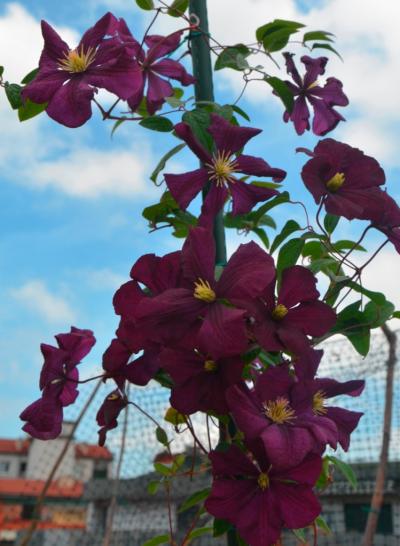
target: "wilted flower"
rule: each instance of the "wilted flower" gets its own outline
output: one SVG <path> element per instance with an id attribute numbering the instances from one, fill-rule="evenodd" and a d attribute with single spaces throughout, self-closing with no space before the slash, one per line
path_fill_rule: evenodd
<path id="1" fill-rule="evenodd" d="M 127 406 L 128 402 L 126 396 L 117 389 L 107 395 L 103 403 L 99 409 L 96 417 L 98 425 L 101 427 L 98 432 L 99 436 L 99 445 L 103 446 L 106 440 L 106 436 L 108 431 L 118 427 L 118 417 L 122 410 Z"/>

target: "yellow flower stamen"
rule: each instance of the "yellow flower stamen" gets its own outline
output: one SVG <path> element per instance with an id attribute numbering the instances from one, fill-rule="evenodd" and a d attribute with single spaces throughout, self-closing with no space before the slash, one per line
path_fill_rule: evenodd
<path id="1" fill-rule="evenodd" d="M 208 303 L 214 302 L 216 299 L 216 295 L 210 285 L 208 281 L 204 281 L 203 279 L 199 278 L 197 282 L 195 282 L 194 297 Z"/>
<path id="2" fill-rule="evenodd" d="M 344 173 L 341 173 L 337 172 L 327 183 L 326 181 L 326 186 L 328 190 L 332 192 L 336 192 L 344 183 L 345 181 L 345 177 Z"/>
<path id="3" fill-rule="evenodd" d="M 119 399 L 121 397 L 118 394 L 114 393 L 110 394 L 107 398 L 107 400 L 114 401 Z"/>
<path id="4" fill-rule="evenodd" d="M 64 54 L 65 58 L 60 59 L 58 64 L 61 69 L 71 73 L 80 73 L 86 71 L 89 66 L 93 63 L 96 53 L 95 49 L 91 47 L 85 52 L 82 45 L 79 51 L 78 49 L 71 50 L 67 53 Z"/>
<path id="5" fill-rule="evenodd" d="M 276 320 L 280 320 L 284 318 L 287 315 L 288 311 L 288 310 L 286 306 L 282 304 L 278 304 L 272 312 L 272 318 Z"/>
<path id="6" fill-rule="evenodd" d="M 206 360 L 204 363 L 204 370 L 208 372 L 212 372 L 216 371 L 218 367 L 216 362 L 212 360 Z"/>
<path id="7" fill-rule="evenodd" d="M 326 395 L 321 389 L 314 394 L 313 399 L 313 411 L 315 415 L 324 415 L 327 413 L 327 409 L 325 406 Z"/>
<path id="8" fill-rule="evenodd" d="M 260 488 L 260 489 L 264 491 L 265 490 L 269 487 L 269 483 L 270 481 L 268 475 L 265 473 L 260 473 L 257 480 L 258 481 L 258 485 Z"/>
<path id="9" fill-rule="evenodd" d="M 209 175 L 210 181 L 216 182 L 216 185 L 221 187 L 225 185 L 229 182 L 233 183 L 235 181 L 231 174 L 237 172 L 238 166 L 236 161 L 230 159 L 232 154 L 227 151 L 218 152 L 213 157 L 212 163 L 207 163 L 206 165 L 207 171 Z"/>
<path id="10" fill-rule="evenodd" d="M 294 410 L 290 407 L 289 402 L 285 397 L 278 397 L 275 401 L 271 401 L 267 403 L 264 403 L 265 415 L 275 423 L 279 424 L 283 424 L 292 420 L 295 419 L 295 414 Z"/>
<path id="11" fill-rule="evenodd" d="M 319 86 L 319 84 L 318 80 L 316 80 L 308 86 L 307 89 L 311 89 L 317 86 Z"/>

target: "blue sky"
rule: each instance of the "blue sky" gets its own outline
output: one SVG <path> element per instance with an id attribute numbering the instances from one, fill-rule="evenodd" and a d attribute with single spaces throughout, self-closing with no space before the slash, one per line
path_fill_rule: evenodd
<path id="1" fill-rule="evenodd" d="M 111 124 L 103 123 L 97 114 L 83 128 L 71 130 L 58 125 L 44 115 L 21 125 L 0 94 L 0 188 L 2 208 L 0 219 L 0 324 L 1 328 L 0 349 L 0 436 L 19 435 L 18 413 L 38 396 L 37 377 L 41 365 L 40 342 L 51 343 L 54 334 L 68 330 L 71 324 L 94 330 L 99 343 L 86 363 L 80 367 L 82 376 L 86 376 L 96 368 L 117 324 L 111 302 L 113 293 L 128 276 L 131 265 L 142 253 L 153 252 L 161 254 L 179 247 L 181 242 L 171 237 L 166 230 L 150 234 L 141 213 L 144 207 L 157 201 L 161 190 L 153 187 L 148 176 L 160 157 L 178 142 L 170 135 L 153 133 L 126 122 L 110 140 Z M 385 2 L 378 14 L 372 0 L 352 0 L 350 7 L 345 0 L 308 1 L 280 0 L 244 0 L 233 12 L 231 0 L 209 1 L 210 25 L 213 33 L 223 44 L 252 40 L 255 27 L 276 17 L 304 21 L 313 29 L 323 28 L 334 32 L 346 63 L 332 57 L 326 74 L 341 78 L 352 105 L 344 112 L 348 121 L 331 135 L 357 146 L 378 159 L 385 168 L 391 193 L 400 198 L 397 184 L 400 162 L 395 142 L 399 127 L 397 51 L 399 46 L 395 0 Z M 39 22 L 42 17 L 54 25 L 72 47 L 76 44 L 82 32 L 108 10 L 125 17 L 134 34 L 140 36 L 148 17 L 134 7 L 133 0 L 89 0 L 83 3 L 76 0 L 56 4 L 49 0 L 21 0 L 17 2 L 1 1 L 0 8 L 0 63 L 5 65 L 5 80 L 18 81 L 36 65 L 42 46 Z M 313 147 L 317 140 L 313 135 L 297 138 L 292 126 L 281 123 L 282 106 L 271 96 L 266 84 L 252 86 L 239 105 L 251 115 L 253 126 L 264 128 L 264 133 L 251 143 L 247 152 L 265 157 L 272 165 L 286 169 L 289 173 L 285 186 L 294 197 L 310 204 L 298 175 L 305 158 L 295 155 L 296 145 Z M 396 288 L 400 259 L 389 249 L 366 276 L 366 285 L 373 289 L 386 289 L 390 298 L 400 307 Z M 215 82 L 217 102 L 232 103 L 240 93 L 241 84 L 236 72 L 222 71 Z M 186 152 L 172 160 L 167 170 L 176 172 L 196 167 L 196 160 Z M 291 217 L 303 222 L 300 207 L 281 210 L 278 220 L 280 225 Z M 159 32 L 173 31 L 177 21 L 170 19 L 154 28 Z M 348 223 L 343 222 L 339 231 L 345 238 L 354 234 Z M 227 245 L 231 251 L 240 239 L 230 232 Z M 371 249 L 378 239 L 371 238 Z"/>

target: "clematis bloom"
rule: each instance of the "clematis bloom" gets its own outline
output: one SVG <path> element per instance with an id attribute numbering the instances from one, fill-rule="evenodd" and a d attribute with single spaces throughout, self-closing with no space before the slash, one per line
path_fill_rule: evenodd
<path id="1" fill-rule="evenodd" d="M 42 21 L 42 33 L 44 40 L 44 48 L 40 58 L 38 75 L 22 90 L 22 97 L 37 103 L 48 103 L 46 109 L 47 114 L 56 121 L 68 127 L 75 128 L 84 124 L 92 116 L 91 103 L 98 88 L 103 88 L 125 100 L 137 91 L 135 74 L 140 70 L 137 64 L 124 47 L 115 37 L 119 21 L 108 11 L 94 26 L 87 30 L 76 48 L 72 50 L 46 21 Z"/>
<path id="2" fill-rule="evenodd" d="M 250 139 L 262 131 L 258 129 L 234 126 L 219 115 L 211 114 L 211 123 L 207 130 L 214 139 L 216 151 L 212 154 L 206 150 L 198 141 L 187 123 L 182 122 L 175 125 L 175 134 L 184 141 L 203 164 L 202 168 L 183 174 L 164 174 L 165 180 L 172 195 L 182 210 L 186 209 L 190 203 L 205 186 L 209 180 L 211 185 L 204 202 L 202 218 L 206 221 L 216 215 L 225 203 L 228 195 L 232 195 L 234 215 L 248 213 L 257 202 L 266 200 L 279 193 L 273 189 L 245 183 L 237 177 L 237 173 L 248 175 L 271 177 L 274 181 L 282 181 L 287 173 L 281 169 L 271 167 L 263 159 L 243 154 L 240 151 Z"/>
<path id="3" fill-rule="evenodd" d="M 327 212 L 338 216 L 342 216 L 350 220 L 355 219 L 372 220 L 380 215 L 384 206 L 384 192 L 378 187 L 385 183 L 385 174 L 383 170 L 375 159 L 366 155 L 360 150 L 344 143 L 331 139 L 324 139 L 319 142 L 310 155 L 314 156 L 304 165 L 301 174 L 304 184 L 313 196 L 317 205 L 323 201 Z"/>
<path id="4" fill-rule="evenodd" d="M 210 495 L 205 502 L 205 508 L 214 517 L 224 519 L 234 525 L 243 539 L 251 546 L 272 546 L 276 544 L 284 528 L 293 529 L 302 528 L 311 524 L 320 513 L 321 509 L 319 502 L 312 489 L 321 472 L 322 462 L 320 457 L 311 455 L 298 465 L 293 465 L 286 469 L 277 469 L 259 448 L 252 447 L 255 456 L 252 460 L 235 445 L 231 445 L 228 451 L 210 453 L 214 478 Z"/>
<path id="5" fill-rule="evenodd" d="M 318 81 L 318 76 L 323 75 L 325 71 L 325 67 L 328 61 L 327 57 L 312 58 L 308 56 L 301 56 L 301 62 L 306 66 L 306 72 L 303 78 L 300 76 L 293 60 L 293 54 L 287 52 L 283 54 L 285 58 L 287 71 L 292 77 L 294 83 L 289 81 L 285 81 L 289 89 L 293 94 L 295 98 L 292 112 L 284 112 L 284 122 L 292 121 L 296 131 L 299 135 L 310 129 L 310 113 L 308 108 L 307 101 L 310 103 L 314 111 L 314 116 L 312 124 L 312 129 L 315 134 L 320 135 L 324 135 L 334 129 L 340 121 L 344 121 L 343 116 L 336 111 L 332 106 L 347 106 L 349 102 L 342 89 L 342 84 L 338 79 L 331 77 L 327 79 L 325 84 L 322 88 Z"/>

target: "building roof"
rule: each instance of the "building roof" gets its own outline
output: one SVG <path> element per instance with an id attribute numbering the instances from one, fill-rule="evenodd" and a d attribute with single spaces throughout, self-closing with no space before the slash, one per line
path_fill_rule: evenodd
<path id="1" fill-rule="evenodd" d="M 29 439 L 22 440 L 20 439 L 4 439 L 0 438 L 0 454 L 7 454 L 26 455 L 29 449 L 30 441 Z"/>
<path id="2" fill-rule="evenodd" d="M 83 443 L 75 444 L 75 456 L 78 458 L 103 459 L 108 460 L 112 460 L 113 457 L 111 452 L 108 449 L 108 448 L 96 445 Z"/>
<path id="3" fill-rule="evenodd" d="M 35 497 L 41 493 L 46 482 L 42 480 L 33 480 L 21 478 L 5 478 L 0 480 L 0 489 L 2 496 Z M 61 498 L 78 498 L 82 496 L 83 488 L 83 484 L 82 482 L 70 479 L 61 479 L 56 481 L 52 482 L 46 494 L 46 497 Z"/>

